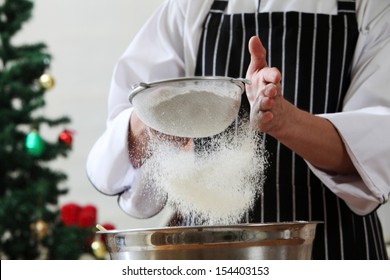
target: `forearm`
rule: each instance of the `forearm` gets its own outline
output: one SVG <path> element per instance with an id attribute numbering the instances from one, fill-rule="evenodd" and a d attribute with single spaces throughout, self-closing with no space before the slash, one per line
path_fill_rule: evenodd
<path id="1" fill-rule="evenodd" d="M 142 162 L 146 155 L 147 151 L 147 144 L 149 141 L 148 133 L 147 132 L 147 128 L 138 117 L 134 112 L 133 112 L 130 118 L 130 123 L 128 127 L 128 144 L 129 158 L 130 162 L 135 168 L 139 168 L 142 164 Z"/>
<path id="2" fill-rule="evenodd" d="M 347 152 L 344 144 L 336 128 L 326 119 L 301 110 L 290 104 L 291 108 L 288 110 L 289 114 L 283 126 L 277 131 L 271 131 L 269 134 L 277 139 L 286 146 L 295 152 L 316 167 L 325 171 L 341 174 L 351 174 L 357 172 Z"/>
<path id="3" fill-rule="evenodd" d="M 192 142 L 191 138 L 185 138 L 161 133 L 145 125 L 138 117 L 135 112 L 133 112 L 130 119 L 130 123 L 128 127 L 128 144 L 129 158 L 130 162 L 135 168 L 139 168 L 142 164 L 145 159 L 147 159 L 151 152 L 149 148 L 150 143 L 157 143 L 161 142 L 170 143 L 184 149 L 184 150 L 192 148 Z"/>

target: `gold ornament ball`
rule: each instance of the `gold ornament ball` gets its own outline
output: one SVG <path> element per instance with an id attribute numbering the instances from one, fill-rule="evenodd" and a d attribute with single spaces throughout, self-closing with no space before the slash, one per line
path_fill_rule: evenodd
<path id="1" fill-rule="evenodd" d="M 39 79 L 39 83 L 42 88 L 46 89 L 50 89 L 54 87 L 55 82 L 53 77 L 49 74 L 43 74 Z"/>
<path id="2" fill-rule="evenodd" d="M 32 230 L 37 237 L 38 240 L 41 240 L 47 236 L 49 232 L 49 228 L 48 224 L 44 221 L 42 220 L 38 220 L 38 221 L 32 224 L 31 227 Z"/>
<path id="3" fill-rule="evenodd" d="M 93 253 L 97 258 L 101 259 L 105 258 L 105 257 L 107 253 L 105 245 L 100 239 L 96 239 L 92 242 L 91 246 Z"/>

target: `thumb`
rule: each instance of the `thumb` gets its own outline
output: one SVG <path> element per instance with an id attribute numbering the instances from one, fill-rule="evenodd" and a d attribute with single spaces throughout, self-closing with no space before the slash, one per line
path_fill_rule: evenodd
<path id="1" fill-rule="evenodd" d="M 258 36 L 254 36 L 249 40 L 248 47 L 249 51 L 251 60 L 247 70 L 246 78 L 250 79 L 253 74 L 263 68 L 267 66 L 266 57 L 266 51 L 260 40 Z"/>

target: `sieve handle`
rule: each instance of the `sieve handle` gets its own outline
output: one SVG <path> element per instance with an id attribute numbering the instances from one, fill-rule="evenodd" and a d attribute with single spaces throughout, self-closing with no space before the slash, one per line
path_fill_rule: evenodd
<path id="1" fill-rule="evenodd" d="M 150 87 L 151 87 L 151 85 L 143 82 L 141 82 L 137 84 L 131 86 L 131 90 L 129 95 L 128 98 L 130 102 L 131 104 L 133 99 L 135 95 L 144 90 Z"/>
<path id="2" fill-rule="evenodd" d="M 239 82 L 250 85 L 251 83 L 252 82 L 248 79 L 242 78 L 234 78 L 233 77 L 232 82 Z"/>
<path id="3" fill-rule="evenodd" d="M 241 91 L 242 94 L 245 90 L 245 84 L 251 85 L 251 81 L 247 79 L 241 78 L 232 78 L 230 81 L 239 87 L 240 87 Z"/>

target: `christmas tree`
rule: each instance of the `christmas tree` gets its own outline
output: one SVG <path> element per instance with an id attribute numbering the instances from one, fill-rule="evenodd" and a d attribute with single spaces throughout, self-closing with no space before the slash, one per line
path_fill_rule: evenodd
<path id="1" fill-rule="evenodd" d="M 67 157 L 72 147 L 72 133 L 65 129 L 59 134 L 58 138 L 50 141 L 40 134 L 42 126 L 48 129 L 64 126 L 70 123 L 70 118 L 63 116 L 53 119 L 45 117 L 42 112 L 45 105 L 45 93 L 54 86 L 54 79 L 49 73 L 51 58 L 44 43 L 39 43 L 15 45 L 12 40 L 14 36 L 30 18 L 34 4 L 28 0 L 2 0 L 0 6 L 0 34 L 1 38 L 0 51 L 1 64 L 0 69 L 0 202 L 0 258 L 5 259 L 77 259 L 84 253 L 90 249 L 90 245 L 87 241 L 94 237 L 94 233 L 90 226 L 84 227 L 64 223 L 61 217 L 61 209 L 58 204 L 58 198 L 68 192 L 67 188 L 61 186 L 67 178 L 63 172 L 51 169 L 49 163 L 59 157 Z"/>

